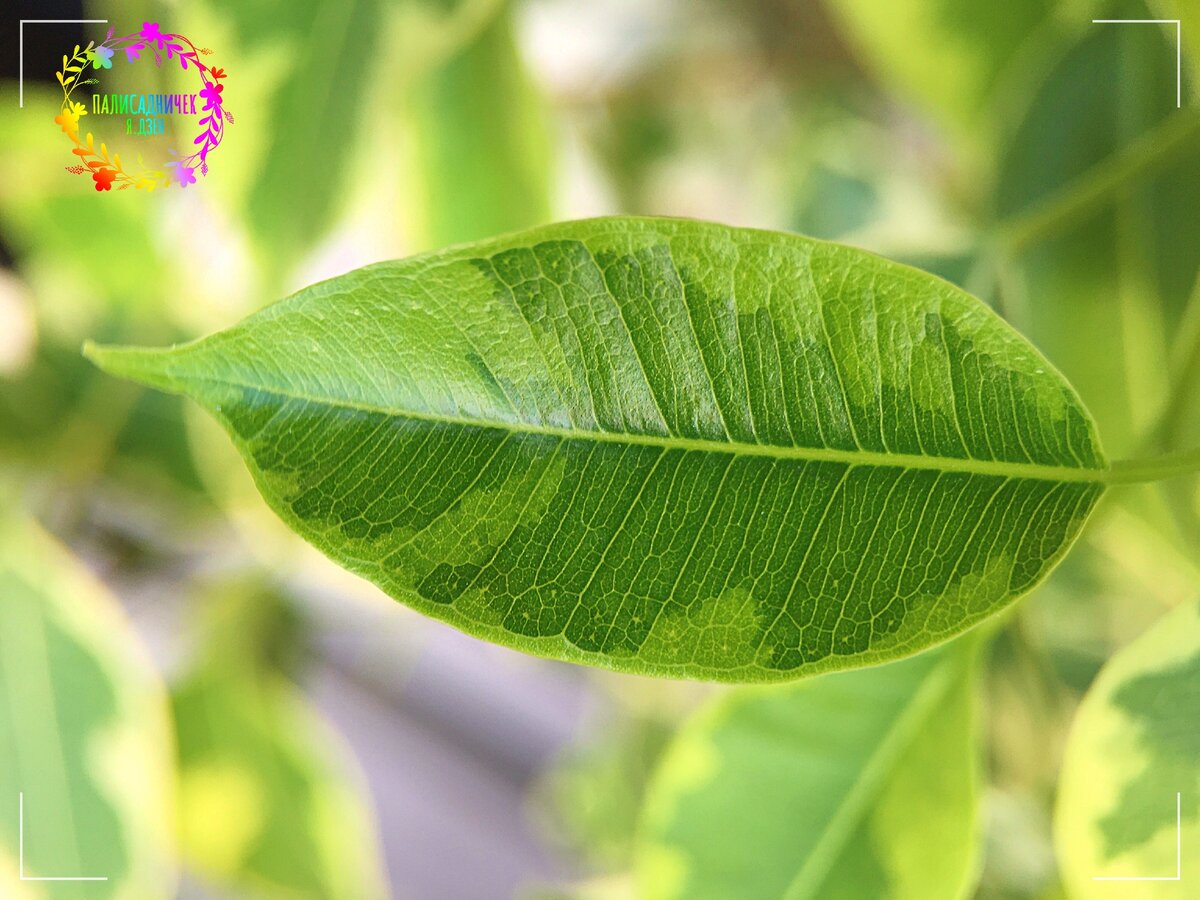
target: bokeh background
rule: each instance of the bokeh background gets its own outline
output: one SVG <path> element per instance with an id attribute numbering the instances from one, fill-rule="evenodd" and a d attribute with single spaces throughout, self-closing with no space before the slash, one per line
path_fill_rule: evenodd
<path id="1" fill-rule="evenodd" d="M 1200 24 L 1197 4 L 1034 0 L 228 0 L 64 2 L 9 0 L 0 27 L 0 587 L 0 897 L 16 864 L 17 792 L 26 793 L 26 868 L 106 873 L 180 897 L 380 897 L 635 896 L 631 869 L 642 791 L 673 731 L 719 688 L 606 674 L 518 655 L 421 618 L 323 559 L 272 517 L 220 429 L 187 403 L 102 376 L 79 355 L 82 341 L 165 344 L 216 330 L 304 285 L 373 262 L 556 220 L 615 213 L 680 215 L 803 233 L 855 244 L 928 269 L 975 292 L 1033 340 L 1081 391 L 1114 458 L 1200 443 L 1200 123 L 1191 89 Z M 987 660 L 982 749 L 987 778 L 980 898 L 1060 897 L 1050 821 L 1063 744 L 1076 705 L 1105 659 L 1200 586 L 1200 509 L 1195 478 L 1111 497 L 1073 554 L 996 632 Z M 153 20 L 212 49 L 235 120 L 199 185 L 97 195 L 86 176 L 68 174 L 70 144 L 53 122 L 62 95 L 52 76 L 64 51 L 103 35 L 106 25 L 25 25 L 24 108 L 17 108 L 18 19 L 108 18 L 121 34 Z M 1176 106 L 1175 26 L 1094 26 L 1098 17 L 1183 19 L 1182 109 Z M 106 886 L 17 884 L 28 897 L 106 897 Z M 58 773 L 40 780 L 38 761 L 61 758 Z"/>

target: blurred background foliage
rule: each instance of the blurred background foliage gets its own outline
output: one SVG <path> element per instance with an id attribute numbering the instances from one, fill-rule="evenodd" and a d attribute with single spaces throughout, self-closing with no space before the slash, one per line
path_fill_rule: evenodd
<path id="1" fill-rule="evenodd" d="M 27 26 L 25 108 L 18 109 L 11 37 L 0 92 L 0 721 L 0 811 L 22 791 L 30 804 L 25 865 L 43 873 L 111 875 L 103 888 L 18 884 L 28 896 L 345 897 L 657 896 L 739 853 L 734 837 L 765 854 L 769 895 L 778 831 L 747 831 L 765 804 L 805 809 L 783 767 L 816 744 L 805 732 L 829 696 L 865 691 L 858 734 L 883 727 L 900 667 L 761 694 L 611 675 L 518 656 L 424 621 L 323 560 L 273 520 L 218 428 L 180 401 L 102 377 L 78 355 L 83 339 L 164 344 L 219 328 L 301 286 L 366 263 L 555 220 L 611 213 L 670 214 L 797 231 L 854 244 L 924 267 L 975 292 L 1030 337 L 1081 391 L 1114 458 L 1200 444 L 1200 121 L 1191 81 L 1200 75 L 1200 6 L 1193 1 L 663 0 L 135 0 L 91 3 L 15 1 L 7 18 L 108 18 L 119 28 L 156 20 L 213 48 L 236 119 L 201 183 L 185 190 L 97 195 L 68 165 L 52 72 L 62 48 L 101 34 L 76 26 Z M 927 841 L 949 831 L 946 896 L 1063 897 L 1050 820 L 1064 752 L 1087 762 L 1090 730 L 1110 729 L 1121 694 L 1111 683 L 1067 738 L 1078 706 L 1105 661 L 1173 608 L 1193 603 L 1200 585 L 1200 482 L 1114 491 L 1060 570 L 991 632 L 929 729 L 960 753 L 934 762 L 913 744 L 910 766 L 883 780 L 862 830 L 828 863 L 844 896 L 876 896 L 887 871 L 924 898 L 914 850 L 870 836 L 900 797 Z M 1094 26 L 1096 18 L 1181 18 L 1184 41 L 1182 108 L 1175 108 L 1175 26 Z M 726 746 L 730 781 L 692 772 L 699 747 Z M 0 880 L 17 871 L 15 819 L 0 813 Z M 947 773 L 941 807 L 912 800 L 932 766 Z M 1061 820 L 1059 845 L 1068 868 L 1094 852 Z M 782 757 L 756 735 L 765 715 L 792 745 Z M 805 841 L 816 824 L 787 821 Z M 767 766 L 782 784 L 747 776 Z"/>

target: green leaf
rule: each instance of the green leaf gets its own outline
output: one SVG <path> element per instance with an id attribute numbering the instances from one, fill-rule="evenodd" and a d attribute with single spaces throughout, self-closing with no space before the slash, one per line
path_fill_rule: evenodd
<path id="1" fill-rule="evenodd" d="M 279 598 L 236 585 L 225 587 L 204 640 L 200 659 L 171 693 L 179 753 L 179 828 L 181 849 L 189 864 L 211 881 L 241 888 L 237 896 L 337 898 L 377 898 L 386 896 L 379 845 L 357 773 L 339 739 L 291 681 L 263 656 L 287 641 L 288 620 Z"/>
<path id="2" fill-rule="evenodd" d="M 649 790 L 643 816 L 638 867 L 641 895 L 647 900 L 721 898 L 906 898 L 932 900 L 965 896 L 976 877 L 979 839 L 973 663 L 977 642 L 971 639 L 889 666 L 830 676 L 781 687 L 740 688 L 717 699 L 686 724 L 667 752 Z"/>
<path id="3" fill-rule="evenodd" d="M 1121 883 L 1121 898 L 1184 898 L 1195 891 L 1187 886 L 1188 873 L 1200 867 L 1200 736 L 1196 726 L 1200 713 L 1200 602 L 1179 607 L 1109 661 L 1087 694 L 1077 714 L 1065 752 L 1055 820 L 1055 842 L 1066 885 L 1075 899 L 1116 897 L 1112 883 L 1093 880 L 1097 877 L 1175 877 L 1179 851 L 1185 880 L 1177 885 L 1158 881 Z M 1180 829 L 1177 833 L 1177 794 Z"/>
<path id="4" fill-rule="evenodd" d="M 543 830 L 550 840 L 573 851 L 597 871 L 614 872 L 628 868 L 635 838 L 637 820 L 649 778 L 671 734 L 666 722 L 650 716 L 631 715 L 603 725 L 583 743 L 562 756 L 534 785 L 532 799 L 543 820 Z"/>
<path id="5" fill-rule="evenodd" d="M 282 4 L 264 0 L 235 3 L 221 13 L 235 15 L 242 40 L 251 48 L 265 42 L 284 42 L 293 65 L 267 102 L 269 117 L 279 125 L 268 134 L 257 176 L 250 188 L 245 216 L 267 257 L 268 267 L 280 272 L 326 233 L 340 198 L 346 187 L 346 169 L 353 157 L 354 137 L 377 74 L 387 72 L 390 50 L 382 44 L 385 5 L 379 0 L 346 0 L 334 3 L 311 0 Z M 256 111 L 237 108 L 238 116 L 248 118 Z"/>
<path id="6" fill-rule="evenodd" d="M 1179 20 L 1178 33 L 1182 39 L 1181 66 L 1194 83 L 1200 83 L 1200 0 L 1148 0 L 1148 7 L 1155 18 L 1165 20 L 1158 25 L 1173 40 L 1178 30 L 1174 20 Z M 1192 100 L 1186 86 L 1182 98 L 1182 105 L 1188 105 Z"/>
<path id="7" fill-rule="evenodd" d="M 1113 455 L 1134 451 L 1166 391 L 1165 366 L 1166 336 L 1175 332 L 1200 268 L 1200 246 L 1185 223 L 1200 201 L 1200 120 L 1193 111 L 1175 109 L 1174 37 L 1154 26 L 1092 25 L 1050 72 L 1022 118 L 998 174 L 997 205 L 1000 216 L 1014 223 L 1020 273 L 1010 280 L 1021 287 L 1007 298 L 1006 310 L 1060 366 L 1090 408 Z M 1141 4 L 1122 9 L 1121 19 L 1150 17 Z"/>
<path id="8" fill-rule="evenodd" d="M 395 17 L 393 58 L 399 69 L 398 76 L 402 80 L 421 76 L 443 63 L 468 44 L 509 4 L 506 0 L 402 0 L 392 5 L 389 11 Z"/>
<path id="9" fill-rule="evenodd" d="M 980 302 L 936 278 L 857 250 L 790 235 L 668 219 L 613 218 L 564 224 L 360 270 L 306 290 L 212 338 L 168 350 L 87 348 L 103 369 L 196 398 L 227 427 L 272 507 L 305 539 L 415 608 L 475 635 L 537 654 L 629 671 L 735 681 L 778 680 L 901 657 L 960 633 L 1034 586 L 1066 549 L 1104 488 L 1107 467 L 1085 410 L 1051 365 Z"/>
<path id="10" fill-rule="evenodd" d="M 15 879 L 22 863 L 25 877 L 104 877 L 104 882 L 24 882 L 29 897 L 80 898 L 161 897 L 173 895 L 174 879 L 168 841 L 172 792 L 171 745 L 165 691 L 112 598 L 66 553 L 31 523 L 5 513 L 0 514 L 0 809 L 0 874 L 8 897 L 7 868 Z M 23 829 L 18 817 L 19 795 L 23 795 Z"/>
<path id="11" fill-rule="evenodd" d="M 1022 47 L 1051 16 L 1053 5 L 1049 0 L 1019 0 L 1003 4 L 963 4 L 954 0 L 896 0 L 883 4 L 869 0 L 833 0 L 829 6 L 866 62 L 893 88 L 917 101 L 948 126 L 966 133 L 983 125 L 980 114 L 995 90 L 996 83 L 1018 57 Z"/>
<path id="12" fill-rule="evenodd" d="M 344 196 L 360 180 L 373 179 L 372 168 L 394 165 L 388 126 L 396 120 L 399 104 L 394 96 L 467 43 L 496 15 L 500 0 L 348 0 L 332 3 L 321 0 L 297 0 L 283 5 L 271 0 L 239 0 L 237 4 L 211 3 L 217 22 L 231 21 L 243 52 L 240 72 L 255 65 L 276 71 L 281 53 L 286 60 L 280 79 L 260 101 L 277 127 L 262 133 L 262 156 L 255 162 L 244 214 L 272 276 L 282 275 L 307 250 L 324 237 L 342 210 Z M 240 117 L 228 136 L 231 145 L 254 113 L 230 102 Z M 478 141 L 482 151 L 492 136 L 486 128 L 458 135 L 463 142 Z M 505 112 L 504 106 L 483 111 L 494 120 Z M 469 179 L 471 172 L 463 169 L 457 175 Z M 458 121 L 451 109 L 445 114 Z"/>
<path id="13" fill-rule="evenodd" d="M 445 246 L 542 224 L 550 219 L 550 139 L 547 110 L 524 68 L 512 34 L 511 16 L 498 14 L 476 40 L 413 87 L 410 122 L 416 150 L 416 183 L 409 189 L 423 246 Z"/>

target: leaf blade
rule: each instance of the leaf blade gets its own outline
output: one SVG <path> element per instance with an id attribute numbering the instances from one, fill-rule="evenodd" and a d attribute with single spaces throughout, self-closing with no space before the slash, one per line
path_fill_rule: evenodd
<path id="1" fill-rule="evenodd" d="M 492 16 L 479 35 L 431 72 L 417 79 L 412 87 L 407 118 L 414 144 L 412 177 L 406 180 L 405 203 L 422 247 L 438 247 L 531 227 L 549 221 L 552 173 L 549 117 L 546 106 L 525 69 L 512 32 L 511 10 L 503 9 Z"/>
<path id="2" fill-rule="evenodd" d="M 975 874 L 979 847 L 979 775 L 975 762 L 974 661 L 978 643 L 969 639 L 886 668 L 847 673 L 781 687 L 736 689 L 712 701 L 686 724 L 666 753 L 649 788 L 643 814 L 636 869 L 641 895 L 659 900 L 670 897 L 828 897 L 951 898 L 965 895 Z"/>
<path id="3" fill-rule="evenodd" d="M 858 251 L 793 236 L 684 221 L 622 218 L 571 223 L 365 269 L 309 289 L 210 339 L 163 352 L 90 348 L 91 357 L 110 371 L 194 396 L 221 419 L 246 457 L 265 497 L 292 527 L 336 560 L 425 612 L 486 638 L 536 653 L 626 670 L 733 680 L 773 680 L 893 658 L 956 635 L 1032 586 L 1066 548 L 1103 488 L 1106 466 L 1085 411 L 1049 363 L 977 301 L 942 281 Z"/>
<path id="4" fill-rule="evenodd" d="M 1194 870 L 1199 861 L 1200 809 L 1195 761 L 1200 741 L 1194 724 L 1200 708 L 1197 675 L 1200 670 L 1200 604 L 1192 600 L 1173 609 L 1106 663 L 1081 703 L 1064 750 L 1062 773 L 1054 815 L 1054 843 L 1067 889 L 1082 900 L 1112 895 L 1111 882 L 1096 879 L 1154 879 L 1122 882 L 1123 896 L 1134 898 L 1185 896 L 1185 888 L 1172 895 L 1161 881 Z"/>
<path id="5" fill-rule="evenodd" d="M 0 703 L 0 789 L 14 800 L 22 793 L 22 822 L 15 813 L 0 824 L 0 869 L 11 857 L 14 882 L 21 862 L 24 878 L 101 877 L 106 881 L 89 884 L 88 897 L 166 896 L 174 891 L 175 879 L 168 836 L 174 797 L 166 690 L 116 603 L 68 552 L 30 521 L 4 510 L 0 517 Z"/>

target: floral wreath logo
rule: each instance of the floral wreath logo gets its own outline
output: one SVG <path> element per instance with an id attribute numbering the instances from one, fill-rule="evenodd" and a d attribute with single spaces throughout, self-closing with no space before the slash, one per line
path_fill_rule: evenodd
<path id="1" fill-rule="evenodd" d="M 208 155 L 218 147 L 224 135 L 225 123 L 234 124 L 233 115 L 224 107 L 221 95 L 227 75 L 223 70 L 204 64 L 199 57 L 211 55 L 211 49 L 198 47 L 183 35 L 162 32 L 158 23 L 145 21 L 138 32 L 116 38 L 111 28 L 101 44 L 90 42 L 82 50 L 77 44 L 70 58 L 64 56 L 61 70 L 55 73 L 64 93 L 59 114 L 54 120 L 73 143 L 72 152 L 81 162 L 65 168 L 75 174 L 91 173 L 96 191 L 111 191 L 115 182 L 120 190 L 134 188 L 148 191 L 174 184 L 184 187 L 196 183 L 196 171 L 208 175 Z M 197 123 L 203 130 L 192 140 L 193 152 L 181 157 L 173 150 L 161 169 L 144 169 L 135 173 L 125 170 L 118 153 L 110 154 L 105 143 L 101 142 L 98 151 L 91 131 L 80 137 L 80 119 L 88 114 L 86 106 L 72 99 L 73 94 L 80 86 L 99 83 L 97 78 L 83 78 L 89 63 L 93 70 L 111 69 L 115 53 L 122 50 L 128 63 L 138 62 L 143 51 L 150 50 L 157 67 L 176 59 L 184 71 L 196 70 L 203 84 L 197 96 L 205 102 Z"/>

